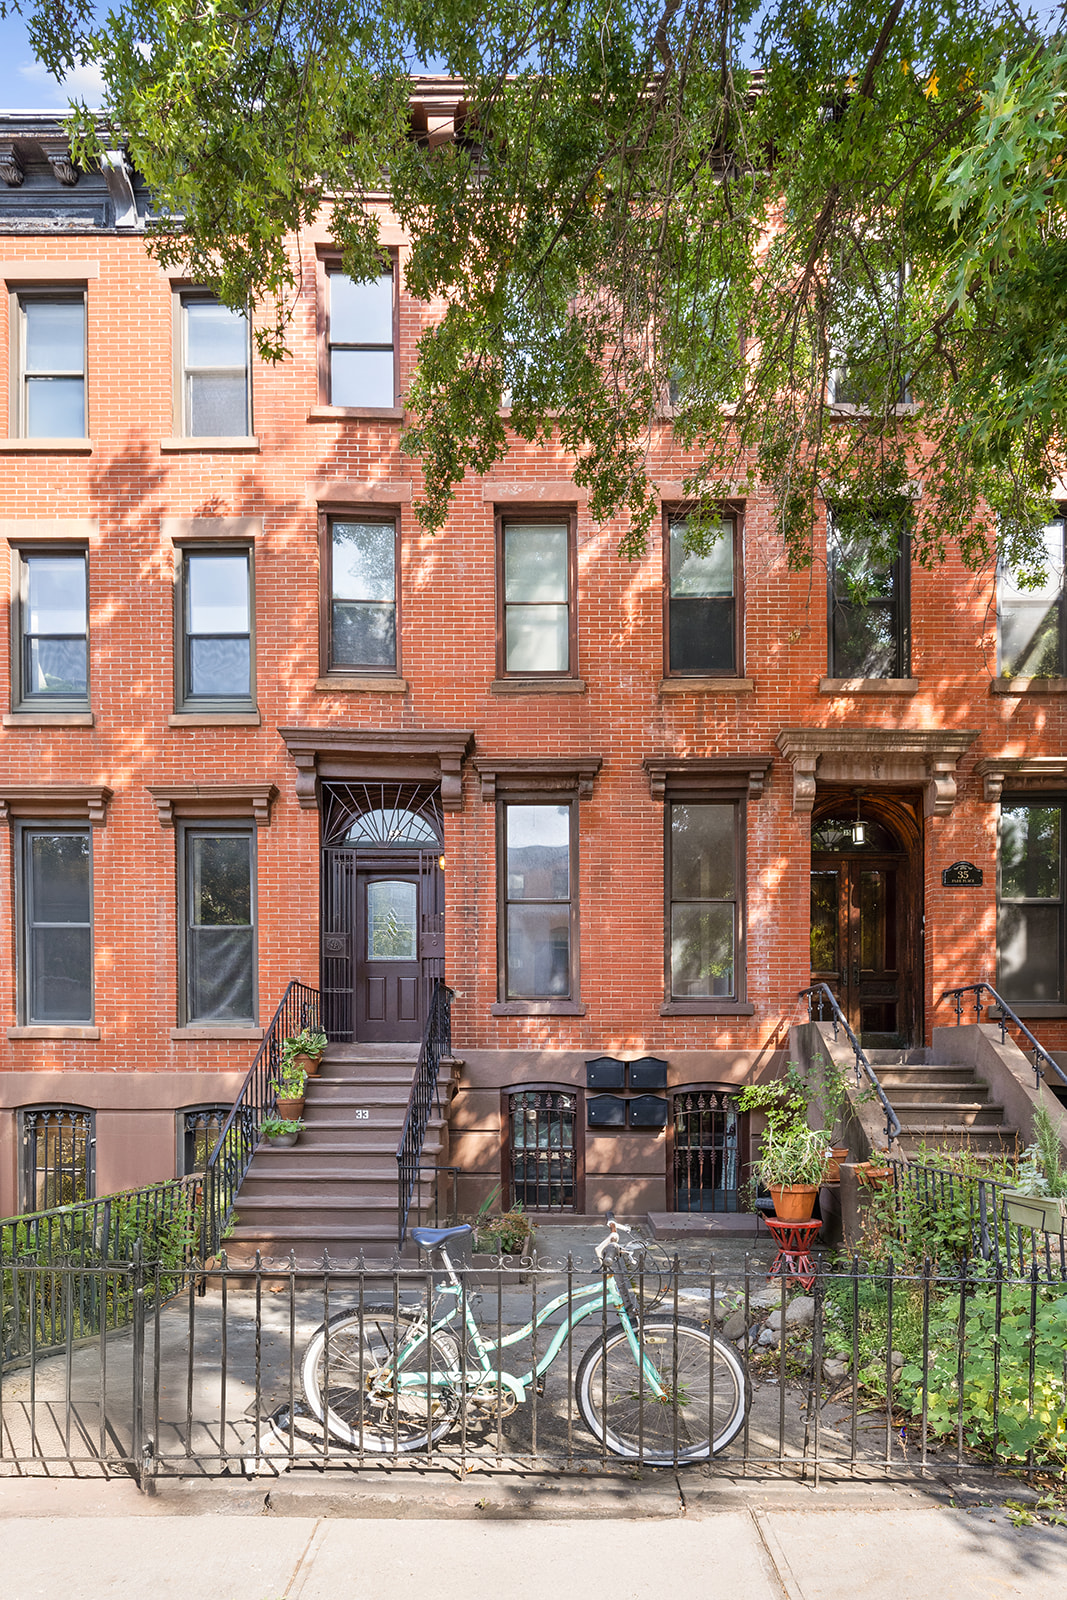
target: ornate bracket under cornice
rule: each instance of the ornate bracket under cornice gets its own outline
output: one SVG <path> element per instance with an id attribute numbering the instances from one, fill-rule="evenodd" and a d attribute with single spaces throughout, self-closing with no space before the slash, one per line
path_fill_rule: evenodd
<path id="1" fill-rule="evenodd" d="M 1005 786 L 1010 790 L 1048 787 L 1067 788 L 1067 756 L 1045 757 L 994 757 L 984 758 L 976 763 L 975 772 L 983 781 L 983 794 L 986 801 L 1000 802 Z"/>
<path id="2" fill-rule="evenodd" d="M 594 781 L 602 766 L 602 757 L 524 758 L 498 758 L 479 757 L 472 762 L 481 779 L 481 797 L 483 802 L 492 803 L 501 792 L 514 791 L 560 794 L 576 791 L 579 801 L 592 797 Z"/>
<path id="3" fill-rule="evenodd" d="M 0 177 L 7 186 L 12 188 L 19 187 L 24 183 L 25 171 L 18 153 L 13 146 L 9 145 L 0 149 Z"/>
<path id="4" fill-rule="evenodd" d="M 399 781 L 421 779 L 440 782 L 442 807 L 445 812 L 462 810 L 462 762 L 473 746 L 473 733 L 461 730 L 392 730 L 278 728 L 297 770 L 296 795 L 302 809 L 317 809 L 317 780 L 323 778 L 350 781 L 389 779 Z"/>
<path id="5" fill-rule="evenodd" d="M 647 758 L 641 763 L 649 776 L 650 793 L 653 799 L 661 801 L 665 799 L 668 786 L 679 788 L 697 788 L 710 794 L 717 792 L 745 793 L 749 799 L 757 800 L 762 796 L 767 776 L 773 763 L 773 757 L 761 754 L 748 757 L 719 757 L 705 758 L 663 757 Z"/>
<path id="6" fill-rule="evenodd" d="M 921 785 L 924 790 L 924 811 L 927 816 L 949 816 L 957 798 L 957 763 L 979 736 L 976 731 L 945 730 L 809 728 L 782 730 L 775 743 L 794 766 L 793 813 L 810 814 L 815 800 L 816 782 L 891 785 Z"/>
<path id="7" fill-rule="evenodd" d="M 107 806 L 113 795 L 113 789 L 103 785 L 81 786 L 59 785 L 0 785 L 0 822 L 16 818 L 31 818 L 35 820 L 61 820 L 67 822 L 87 822 L 94 827 L 105 826 Z"/>
<path id="8" fill-rule="evenodd" d="M 161 827 L 173 827 L 177 818 L 222 819 L 239 818 L 252 819 L 257 827 L 267 827 L 270 822 L 270 807 L 278 792 L 274 784 L 207 784 L 147 786 L 157 807 Z"/>

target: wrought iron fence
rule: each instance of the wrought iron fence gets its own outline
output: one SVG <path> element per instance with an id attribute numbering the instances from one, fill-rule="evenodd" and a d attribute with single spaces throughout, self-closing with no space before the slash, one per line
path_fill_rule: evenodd
<path id="1" fill-rule="evenodd" d="M 1011 1183 L 975 1172 L 962 1172 L 934 1163 L 906 1162 L 894 1158 L 890 1162 L 900 1230 L 916 1255 L 947 1256 L 950 1260 L 968 1257 L 1004 1266 L 1007 1271 L 1025 1274 L 1035 1268 L 1044 1279 L 1067 1279 L 1067 1236 L 1013 1224 L 1008 1216 L 1004 1197 L 1012 1191 Z"/>
<path id="2" fill-rule="evenodd" d="M 413 1193 L 418 1182 L 424 1140 L 434 1102 L 438 1097 L 438 1082 L 441 1060 L 451 1054 L 451 1002 L 454 991 L 440 979 L 435 978 L 401 1137 L 396 1152 L 398 1171 L 398 1244 L 402 1247 L 406 1238 Z"/>
<path id="3" fill-rule="evenodd" d="M 834 1271 L 818 1260 L 809 1293 L 797 1294 L 788 1279 L 767 1280 L 766 1257 L 689 1263 L 651 1251 L 627 1271 L 637 1353 L 621 1339 L 609 1275 L 572 1257 L 502 1262 L 487 1272 L 461 1267 L 451 1281 L 440 1266 L 348 1270 L 217 1266 L 200 1298 L 193 1280 L 167 1302 L 160 1268 L 139 1261 L 54 1269 L 60 1296 L 71 1294 L 77 1273 L 96 1275 L 101 1297 L 115 1285 L 131 1306 L 128 1327 L 79 1342 L 69 1316 L 63 1349 L 49 1358 L 36 1346 L 25 1370 L 0 1381 L 0 1473 L 131 1472 L 145 1488 L 157 1477 L 363 1468 L 617 1473 L 629 1479 L 642 1463 L 730 1475 L 902 1477 L 948 1471 L 1063 1469 L 1067 1452 L 1064 1283 L 1010 1272 L 1003 1261 L 909 1274 L 851 1263 Z M 9 1268 L 24 1295 L 35 1265 Z M 419 1332 L 422 1317 L 435 1324 L 430 1340 Z M 707 1438 L 722 1445 L 707 1459 Z"/>
<path id="4" fill-rule="evenodd" d="M 262 1120 L 275 1110 L 284 1040 L 306 1029 L 320 1030 L 320 992 L 294 979 L 286 989 L 208 1161 L 204 1174 L 201 1253 L 205 1261 L 218 1247 L 232 1213 L 238 1191 L 255 1152 Z"/>

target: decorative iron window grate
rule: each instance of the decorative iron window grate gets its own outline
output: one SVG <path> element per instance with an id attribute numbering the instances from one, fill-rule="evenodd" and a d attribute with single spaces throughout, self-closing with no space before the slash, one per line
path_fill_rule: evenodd
<path id="1" fill-rule="evenodd" d="M 90 1199 L 95 1196 L 95 1132 L 93 1112 L 73 1107 L 48 1106 L 27 1108 L 21 1113 L 24 1151 L 24 1211 L 41 1211 Z"/>
<path id="2" fill-rule="evenodd" d="M 323 846 L 347 844 L 360 849 L 376 850 L 422 848 L 440 849 L 443 831 L 439 784 L 433 783 L 333 783 L 322 785 L 322 842 Z"/>
<path id="3" fill-rule="evenodd" d="M 527 1210 L 550 1211 L 573 1211 L 577 1209 L 576 1163 L 575 1154 L 576 1095 L 548 1090 L 526 1090 L 509 1095 L 509 1149 L 511 1165 L 511 1201 Z"/>
<path id="4" fill-rule="evenodd" d="M 224 1105 L 212 1105 L 189 1109 L 182 1113 L 181 1176 L 203 1172 L 206 1168 L 208 1160 L 219 1138 L 231 1108 Z"/>
<path id="5" fill-rule="evenodd" d="M 735 1212 L 739 1210 L 739 1173 L 740 1119 L 734 1095 L 702 1090 L 682 1093 L 674 1096 L 674 1207 L 680 1212 Z"/>

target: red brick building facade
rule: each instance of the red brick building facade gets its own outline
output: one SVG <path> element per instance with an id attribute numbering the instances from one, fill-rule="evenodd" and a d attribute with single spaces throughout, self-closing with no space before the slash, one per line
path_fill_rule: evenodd
<path id="1" fill-rule="evenodd" d="M 149 201 L 118 156 L 102 173 L 77 173 L 47 118 L 0 118 L 0 344 L 10 371 L 0 390 L 0 537 L 12 586 L 0 661 L 10 663 L 0 747 L 0 1215 L 43 1198 L 34 1132 L 41 1107 L 85 1112 L 97 1193 L 172 1175 L 187 1157 L 186 1113 L 230 1104 L 289 979 L 324 986 L 334 1034 L 381 1043 L 418 1038 L 427 974 L 443 971 L 454 990 L 453 1048 L 466 1065 L 451 1116 L 451 1159 L 468 1174 L 467 1200 L 503 1181 L 530 1203 L 513 1126 L 561 1106 L 574 1132 L 575 1169 L 550 1200 L 576 1212 L 699 1206 L 676 1175 L 686 1096 L 711 1107 L 703 1138 L 733 1146 L 732 1191 L 743 1137 L 728 1096 L 757 1071 L 777 1071 L 815 961 L 865 1036 L 919 1044 L 937 1021 L 944 986 L 997 977 L 998 837 L 1007 828 L 1000 977 L 1045 1044 L 1067 1043 L 1060 805 L 1067 797 L 1067 668 L 1063 665 L 1062 558 L 1036 611 L 1004 585 L 993 572 L 907 570 L 906 552 L 858 607 L 835 577 L 848 537 L 819 528 L 811 571 L 792 573 L 759 493 L 723 505 L 724 533 L 709 559 L 686 558 L 678 532 L 685 461 L 664 417 L 651 446 L 664 520 L 643 560 L 619 559 L 621 525 L 593 523 L 564 456 L 517 443 L 503 466 L 462 486 L 440 537 L 422 534 L 412 512 L 420 470 L 400 452 L 403 394 L 428 309 L 404 293 L 404 239 L 386 212 L 381 231 L 392 269 L 359 290 L 337 276 L 327 217 L 295 245 L 302 283 L 285 364 L 263 365 L 238 320 L 150 261 L 142 237 Z M 588 1060 L 663 1061 L 615 1090 L 590 1127 Z M 962 860 L 981 884 L 945 887 L 943 871 Z"/>

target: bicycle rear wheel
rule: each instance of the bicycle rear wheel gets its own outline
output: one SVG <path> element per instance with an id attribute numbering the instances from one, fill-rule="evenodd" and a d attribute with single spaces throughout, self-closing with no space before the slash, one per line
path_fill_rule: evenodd
<path id="1" fill-rule="evenodd" d="M 309 1408 L 335 1439 L 351 1448 L 374 1454 L 403 1453 L 427 1448 L 451 1429 L 459 1410 L 459 1399 L 449 1378 L 458 1366 L 458 1346 L 447 1335 L 436 1333 L 427 1338 L 420 1315 L 404 1308 L 395 1311 L 392 1305 L 365 1306 L 362 1313 L 344 1310 L 318 1329 L 306 1347 L 301 1369 L 302 1388 Z"/>
<path id="2" fill-rule="evenodd" d="M 659 1399 L 635 1359 L 624 1327 L 616 1323 L 584 1353 L 576 1375 L 576 1401 L 584 1423 L 596 1439 L 616 1454 L 658 1465 L 703 1460 L 726 1446 L 742 1427 L 749 1397 L 744 1372 L 734 1351 L 696 1323 L 661 1315 L 644 1319 L 640 1336 L 646 1361 L 652 1362 L 665 1395 Z"/>

